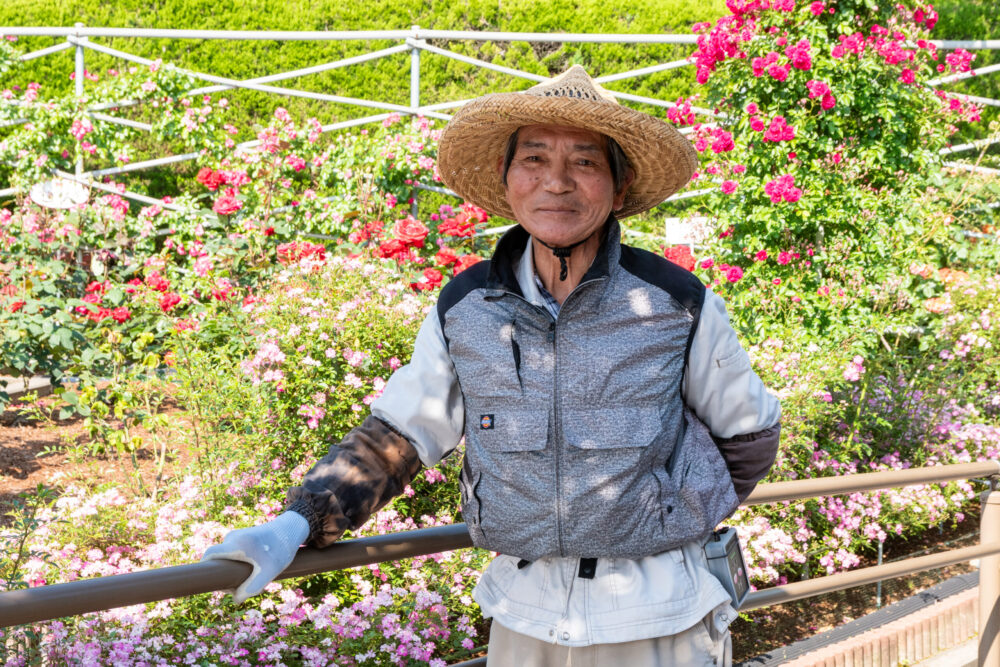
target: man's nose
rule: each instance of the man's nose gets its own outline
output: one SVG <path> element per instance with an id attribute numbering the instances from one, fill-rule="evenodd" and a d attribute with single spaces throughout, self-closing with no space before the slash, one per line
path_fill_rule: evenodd
<path id="1" fill-rule="evenodd" d="M 569 170 L 565 165 L 557 163 L 552 163 L 546 171 L 544 182 L 545 189 L 550 192 L 557 193 L 569 192 L 575 188 L 575 181 L 573 180 Z"/>

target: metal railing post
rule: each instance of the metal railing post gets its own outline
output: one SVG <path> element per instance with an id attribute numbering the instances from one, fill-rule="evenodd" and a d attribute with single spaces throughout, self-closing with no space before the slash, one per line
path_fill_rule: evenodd
<path id="1" fill-rule="evenodd" d="M 78 105 L 83 97 L 84 93 L 85 63 L 84 47 L 78 41 L 75 47 L 75 95 Z M 78 151 L 76 162 L 76 175 L 79 176 L 84 172 L 83 163 L 83 156 Z M 84 27 L 83 22 L 76 22 L 75 27 L 79 29 Z M 77 39 L 81 39 L 78 32 Z"/>
<path id="2" fill-rule="evenodd" d="M 419 38 L 419 33 L 420 27 L 414 24 L 412 27 L 414 34 L 413 38 L 414 42 L 411 52 L 410 67 L 410 107 L 415 110 L 420 107 L 420 49 L 416 43 Z M 418 191 L 413 188 L 411 197 L 412 201 L 410 209 L 411 214 L 415 219 L 418 215 Z"/>
<path id="3" fill-rule="evenodd" d="M 1000 641 L 998 641 L 1000 626 L 1000 555 L 993 555 L 980 558 L 979 571 L 979 630 L 978 663 L 979 667 L 1000 667 Z M 984 499 L 981 519 L 980 538 L 982 544 L 1000 541 L 1000 491 L 995 490 L 995 484 L 991 483 L 991 490 L 984 493 Z"/>

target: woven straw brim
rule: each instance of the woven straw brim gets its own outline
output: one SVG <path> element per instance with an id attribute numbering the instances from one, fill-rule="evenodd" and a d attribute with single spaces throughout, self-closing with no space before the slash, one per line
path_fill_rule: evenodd
<path id="1" fill-rule="evenodd" d="M 635 173 L 635 179 L 627 191 L 624 206 L 616 215 L 620 218 L 645 211 L 660 203 L 688 182 L 698 163 L 696 152 L 688 139 L 664 121 L 613 102 L 519 93 L 497 93 L 476 99 L 459 110 L 443 131 L 439 144 L 438 170 L 445 184 L 465 199 L 483 208 L 491 214 L 514 219 L 497 166 L 503 156 L 509 136 L 520 127 L 539 124 L 561 125 L 588 129 L 613 138 L 621 145 Z"/>

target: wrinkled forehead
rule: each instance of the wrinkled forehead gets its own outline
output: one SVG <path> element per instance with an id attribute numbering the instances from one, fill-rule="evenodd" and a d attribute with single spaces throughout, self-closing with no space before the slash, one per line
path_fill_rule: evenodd
<path id="1" fill-rule="evenodd" d="M 605 135 L 590 129 L 565 125 L 543 124 L 521 126 L 514 133 L 517 137 L 517 146 L 549 147 L 564 142 L 569 143 L 575 150 L 586 150 L 605 151 L 607 147 L 607 139 Z"/>

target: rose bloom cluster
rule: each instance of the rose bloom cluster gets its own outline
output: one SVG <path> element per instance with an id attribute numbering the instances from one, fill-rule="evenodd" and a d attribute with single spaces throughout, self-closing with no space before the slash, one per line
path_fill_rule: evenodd
<path id="1" fill-rule="evenodd" d="M 428 242 L 433 232 L 427 225 L 410 215 L 396 221 L 388 232 L 380 222 L 358 223 L 350 238 L 352 242 L 369 245 L 375 258 L 394 260 L 399 266 L 413 269 L 418 272 L 417 276 L 410 284 L 411 288 L 419 291 L 434 290 L 442 285 L 447 269 L 455 276 L 483 259 L 474 253 L 460 254 L 448 244 L 473 237 L 479 226 L 486 222 L 488 216 L 484 210 L 466 201 L 457 209 L 450 206 L 442 206 L 439 212 L 430 216 L 436 227 L 435 242 Z"/>
<path id="2" fill-rule="evenodd" d="M 223 187 L 227 186 L 213 204 L 212 210 L 220 215 L 231 215 L 243 208 L 243 202 L 239 198 L 239 188 L 250 183 L 250 178 L 245 170 L 238 169 L 217 171 L 204 166 L 197 174 L 196 180 L 203 185 L 210 191 L 216 191 Z"/>
<path id="3" fill-rule="evenodd" d="M 688 245 L 677 245 L 664 248 L 664 255 L 667 259 L 688 271 L 693 271 L 695 267 L 696 261 Z"/>
<path id="4" fill-rule="evenodd" d="M 325 246 L 302 240 L 279 244 L 276 249 L 277 257 L 280 264 L 287 265 L 304 260 L 311 260 L 317 263 L 321 263 L 325 261 L 326 257 L 326 250 Z"/>
<path id="5" fill-rule="evenodd" d="M 81 301 L 93 305 L 93 309 L 87 306 L 78 306 L 74 309 L 76 313 L 82 315 L 95 322 L 100 322 L 106 319 L 112 319 L 116 322 L 123 323 L 131 319 L 132 313 L 129 308 L 122 306 L 107 308 L 102 305 L 103 297 L 109 286 L 108 281 L 101 282 L 93 281 L 85 289 L 85 294 Z"/>

